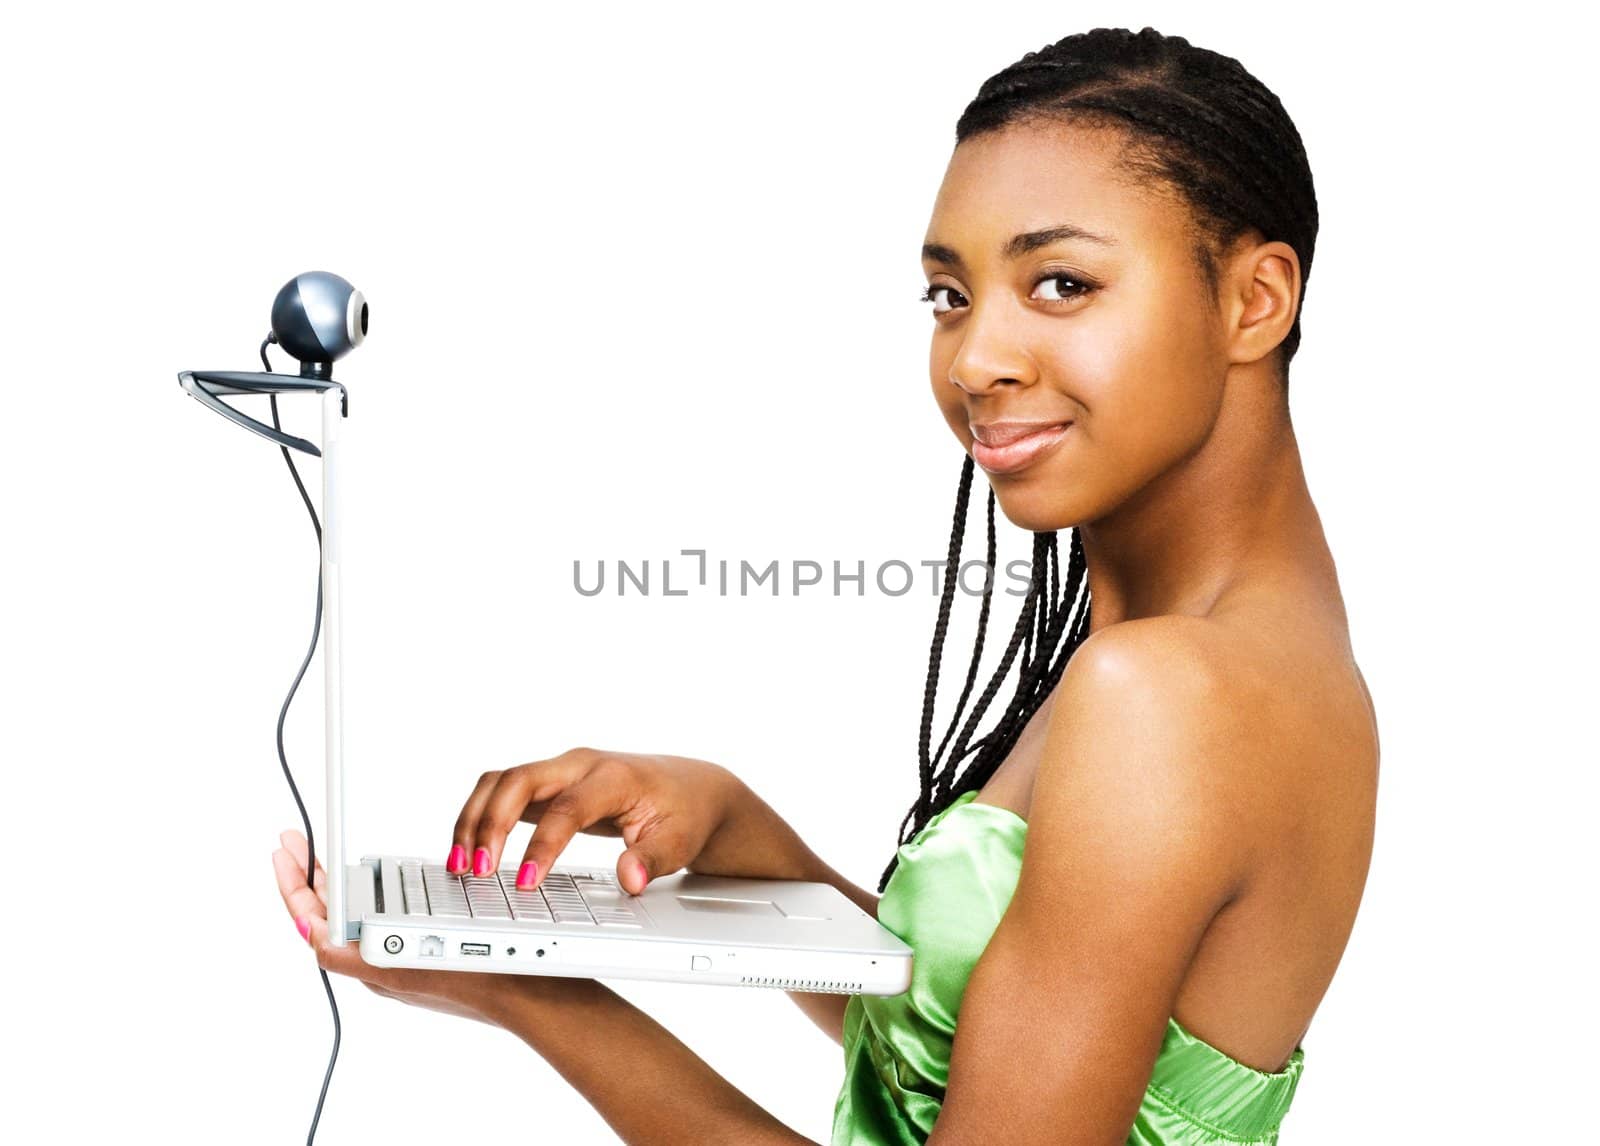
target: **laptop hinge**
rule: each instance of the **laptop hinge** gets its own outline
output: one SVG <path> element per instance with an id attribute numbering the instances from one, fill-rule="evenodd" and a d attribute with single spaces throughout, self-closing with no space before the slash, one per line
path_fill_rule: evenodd
<path id="1" fill-rule="evenodd" d="M 361 921 L 364 915 L 382 912 L 379 903 L 379 860 L 373 857 L 364 857 L 360 863 L 346 866 L 346 902 L 347 906 L 346 933 L 347 940 L 358 940 L 361 933 Z"/>

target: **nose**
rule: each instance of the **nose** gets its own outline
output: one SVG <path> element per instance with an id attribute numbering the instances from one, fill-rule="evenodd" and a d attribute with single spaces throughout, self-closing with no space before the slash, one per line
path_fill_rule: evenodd
<path id="1" fill-rule="evenodd" d="M 1035 377 L 1035 371 L 1019 339 L 1008 329 L 1001 316 L 992 312 L 982 316 L 976 308 L 966 318 L 960 344 L 949 365 L 948 380 L 967 394 L 980 395 L 1006 384 L 1014 386 L 1031 384 Z"/>

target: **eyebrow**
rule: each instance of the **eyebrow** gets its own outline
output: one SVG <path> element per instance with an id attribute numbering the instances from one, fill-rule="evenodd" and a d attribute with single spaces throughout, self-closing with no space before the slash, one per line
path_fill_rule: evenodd
<path id="1" fill-rule="evenodd" d="M 1065 223 L 1038 230 L 1019 233 L 1002 245 L 1000 252 L 1003 259 L 1012 260 L 1055 242 L 1077 240 L 1108 246 L 1116 245 L 1115 239 L 1092 232 L 1073 224 Z M 935 242 L 923 244 L 922 259 L 948 265 L 964 270 L 965 264 L 958 252 L 946 245 Z"/>

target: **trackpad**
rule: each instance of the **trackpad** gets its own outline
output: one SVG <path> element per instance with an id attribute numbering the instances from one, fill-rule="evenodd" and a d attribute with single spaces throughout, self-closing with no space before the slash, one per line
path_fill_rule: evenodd
<path id="1" fill-rule="evenodd" d="M 743 899 L 724 897 L 678 895 L 677 900 L 686 910 L 727 914 L 750 915 L 769 917 L 775 915 L 782 916 L 783 912 L 770 900 Z"/>

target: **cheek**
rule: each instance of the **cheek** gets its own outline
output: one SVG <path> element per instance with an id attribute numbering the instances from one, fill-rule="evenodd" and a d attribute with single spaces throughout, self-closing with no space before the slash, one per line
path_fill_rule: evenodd
<path id="1" fill-rule="evenodd" d="M 1071 360 L 1062 364 L 1080 384 L 1087 413 L 1084 427 L 1092 444 L 1114 456 L 1107 462 L 1138 469 L 1167 463 L 1205 439 L 1221 392 L 1209 378 L 1209 357 L 1204 351 L 1206 331 L 1191 298 L 1145 296 L 1139 306 L 1107 311 L 1102 326 L 1073 343 Z"/>

